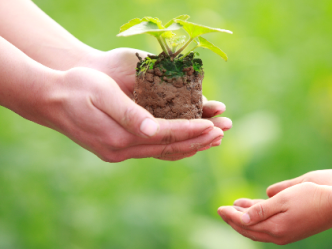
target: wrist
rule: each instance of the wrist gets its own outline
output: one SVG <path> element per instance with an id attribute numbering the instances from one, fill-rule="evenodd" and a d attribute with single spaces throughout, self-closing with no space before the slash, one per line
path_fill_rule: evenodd
<path id="1" fill-rule="evenodd" d="M 52 91 L 54 87 L 61 77 L 61 72 L 54 70 L 48 68 L 40 65 L 32 65 L 29 69 L 27 74 L 25 78 L 17 83 L 9 92 L 12 92 L 15 97 L 7 100 L 4 106 L 20 115 L 22 117 L 39 124 L 45 126 L 49 127 L 47 116 L 49 111 L 49 105 L 52 100 Z"/>

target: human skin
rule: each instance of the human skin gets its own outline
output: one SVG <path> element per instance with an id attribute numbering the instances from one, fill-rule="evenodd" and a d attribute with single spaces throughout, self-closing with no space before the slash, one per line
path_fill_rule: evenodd
<path id="1" fill-rule="evenodd" d="M 142 57 L 146 56 L 146 52 L 127 48 L 116 49 L 106 52 L 99 51 L 83 44 L 50 18 L 29 0 L 0 0 L 0 35 L 7 40 L 1 39 L 1 55 L 2 77 L 0 84 L 1 94 L 0 104 L 35 122 L 59 131 L 83 147 L 93 152 L 105 161 L 117 162 L 132 158 L 153 157 L 165 160 L 178 160 L 195 154 L 199 151 L 220 145 L 223 134 L 223 130 L 231 129 L 232 123 L 228 118 L 210 118 L 221 113 L 225 110 L 225 105 L 215 101 L 205 101 L 203 116 L 209 119 L 201 120 L 166 120 L 156 119 L 148 112 L 134 103 L 131 99 L 134 83 L 136 59 L 135 53 L 139 52 Z M 8 41 L 24 52 L 25 55 L 9 44 Z M 8 62 L 13 61 L 11 70 Z M 29 74 L 28 79 L 24 74 Z M 38 93 L 33 92 L 35 88 Z M 22 89 L 26 89 L 23 94 Z"/>
<path id="2" fill-rule="evenodd" d="M 230 225 L 235 230 L 244 236 L 256 241 L 265 242 L 271 242 L 279 245 L 283 245 L 303 239 L 328 229 L 332 228 L 332 170 L 321 170 L 307 173 L 297 178 L 277 183 L 267 188 L 267 194 L 270 198 L 266 200 L 257 199 L 257 200 L 242 198 L 235 201 L 233 206 L 224 206 L 219 208 L 218 212 L 222 219 Z"/>
<path id="3" fill-rule="evenodd" d="M 58 70 L 67 70 L 76 66 L 93 68 L 106 74 L 111 77 L 130 98 L 133 96 L 133 91 L 135 79 L 135 69 L 138 61 L 135 53 L 139 53 L 141 57 L 146 57 L 147 52 L 128 48 L 119 48 L 104 52 L 93 48 L 83 43 L 77 39 L 38 8 L 34 3 L 29 0 L 14 0 L 8 1 L 4 0 L 0 0 L 0 35 L 34 60 L 50 68 Z M 203 118 L 209 118 L 221 114 L 225 111 L 225 105 L 217 101 L 208 101 L 205 98 L 203 110 Z M 232 123 L 230 119 L 224 117 L 221 117 L 211 120 L 218 127 L 225 131 L 232 127 Z"/>

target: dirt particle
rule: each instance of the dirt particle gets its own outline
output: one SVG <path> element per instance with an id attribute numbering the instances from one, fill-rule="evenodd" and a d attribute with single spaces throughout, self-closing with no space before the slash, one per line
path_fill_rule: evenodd
<path id="1" fill-rule="evenodd" d="M 154 80 L 154 75 L 150 73 L 146 73 L 145 76 L 146 80 L 150 82 L 153 82 Z"/>
<path id="2" fill-rule="evenodd" d="M 154 70 L 154 74 L 157 76 L 162 76 L 163 74 L 161 70 L 159 69 L 161 68 L 155 68 Z"/>
<path id="3" fill-rule="evenodd" d="M 160 84 L 162 81 L 160 77 L 156 76 L 154 76 L 154 83 L 156 84 Z"/>
<path id="4" fill-rule="evenodd" d="M 175 77 L 177 78 L 173 78 L 173 85 L 178 88 L 182 87 L 184 82 L 183 78 L 181 77 Z"/>

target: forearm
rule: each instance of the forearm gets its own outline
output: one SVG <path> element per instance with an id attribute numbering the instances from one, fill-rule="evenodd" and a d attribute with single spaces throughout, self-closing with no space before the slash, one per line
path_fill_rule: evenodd
<path id="1" fill-rule="evenodd" d="M 5 107 L 34 122 L 40 123 L 42 122 L 34 117 L 40 115 L 39 111 L 41 106 L 45 103 L 46 94 L 53 81 L 57 76 L 57 72 L 46 67 L 33 60 L 0 36 L 0 105 Z"/>
<path id="2" fill-rule="evenodd" d="M 48 16 L 41 10 L 30 0 L 0 0 L 0 35 L 33 59 L 46 66 L 55 69 L 62 70 L 66 70 L 76 65 L 77 62 L 88 53 L 94 50 L 78 40 Z"/>

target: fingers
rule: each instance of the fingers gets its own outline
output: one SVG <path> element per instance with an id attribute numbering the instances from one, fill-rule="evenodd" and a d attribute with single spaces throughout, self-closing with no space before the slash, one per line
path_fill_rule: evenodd
<path id="1" fill-rule="evenodd" d="M 108 115 L 128 131 L 131 133 L 141 137 L 152 137 L 157 134 L 160 128 L 159 124 L 151 114 L 146 110 L 140 106 L 134 103 L 119 87 L 113 80 L 106 75 L 103 74 L 103 80 L 108 81 L 108 88 L 103 91 L 99 91 L 97 94 L 93 95 L 91 100 L 94 105 L 99 109 Z M 98 79 L 102 78 L 100 74 Z"/>
<path id="2" fill-rule="evenodd" d="M 220 142 L 220 141 L 223 136 L 223 132 L 218 128 L 214 128 L 211 131 L 198 137 L 193 138 L 188 140 L 173 143 L 165 145 L 143 145 L 135 146 L 120 150 L 117 154 L 122 158 L 118 158 L 119 162 L 130 158 L 141 158 L 152 157 L 165 160 L 178 160 L 190 156 L 194 155 L 200 149 L 216 142 Z"/>
<path id="3" fill-rule="evenodd" d="M 258 223 L 263 221 L 278 213 L 285 211 L 285 209 L 280 201 L 278 201 L 278 198 L 272 197 L 272 198 L 259 202 L 248 208 L 247 211 L 240 217 L 242 225 L 251 226 Z"/>
<path id="4" fill-rule="evenodd" d="M 243 215 L 243 210 L 247 210 L 240 207 L 225 206 L 218 209 L 218 213 L 224 221 L 232 227 L 236 231 L 242 235 L 255 241 L 266 242 L 271 242 L 276 243 L 277 239 L 271 234 L 271 230 L 275 229 L 276 224 L 274 222 L 264 221 L 260 223 L 253 225 L 248 226 L 243 224 L 241 218 Z"/>
<path id="5" fill-rule="evenodd" d="M 256 204 L 257 203 L 264 201 L 263 199 L 253 199 L 255 200 L 244 198 L 240 198 L 242 199 L 235 200 L 233 205 L 236 206 L 244 208 L 248 208 Z"/>
<path id="6" fill-rule="evenodd" d="M 267 188 L 266 192 L 269 197 L 272 197 L 281 191 L 294 185 L 298 184 L 302 182 L 302 177 L 298 177 L 290 180 L 286 180 L 272 185 Z"/>
<path id="7" fill-rule="evenodd" d="M 211 121 L 207 120 L 200 119 L 188 120 L 179 120 L 181 119 L 174 120 L 156 119 L 159 125 L 160 129 L 158 133 L 154 137 L 146 138 L 138 137 L 134 135 L 119 127 L 119 131 L 115 134 L 111 129 L 109 132 L 108 139 L 118 143 L 115 149 L 121 149 L 133 146 L 142 145 L 162 145 L 169 144 L 186 140 L 198 137 L 213 130 L 214 125 Z"/>
<path id="8" fill-rule="evenodd" d="M 229 130 L 232 126 L 232 121 L 228 118 L 224 117 L 220 118 L 211 118 L 217 115 L 221 114 L 226 110 L 226 106 L 222 103 L 217 101 L 208 101 L 204 95 L 203 97 L 203 112 L 202 117 L 208 119 L 214 123 L 216 127 L 218 127 L 225 131 Z"/>
<path id="9" fill-rule="evenodd" d="M 142 143 L 146 144 L 147 142 L 150 144 L 169 144 L 186 140 L 197 137 L 203 134 L 210 132 L 214 128 L 214 124 L 211 121 L 202 119 L 184 120 L 179 119 L 175 120 L 156 119 L 160 127 L 160 131 L 152 138 L 148 139 L 142 139 L 146 141 L 140 141 L 141 145 Z M 222 132 L 222 136 L 223 134 L 222 130 L 218 132 Z"/>
<path id="10" fill-rule="evenodd" d="M 218 210 L 219 215 L 227 220 L 231 220 L 236 223 L 240 225 L 251 226 L 258 223 L 263 221 L 274 215 L 283 211 L 282 207 L 280 203 L 275 200 L 278 198 L 272 198 L 267 200 L 258 202 L 252 206 L 248 208 L 244 213 L 236 211 L 235 207 L 220 207 Z M 247 205 L 250 203 L 246 203 Z"/>
<path id="11" fill-rule="evenodd" d="M 213 122 L 213 123 L 215 127 L 218 127 L 224 131 L 225 131 L 229 130 L 232 126 L 232 122 L 229 118 L 225 117 L 218 117 L 214 118 L 209 118 L 206 120 L 211 120 L 209 121 Z"/>
<path id="12" fill-rule="evenodd" d="M 226 107 L 223 103 L 216 101 L 203 101 L 203 113 L 202 117 L 205 118 L 210 118 L 223 113 L 226 109 Z"/>

